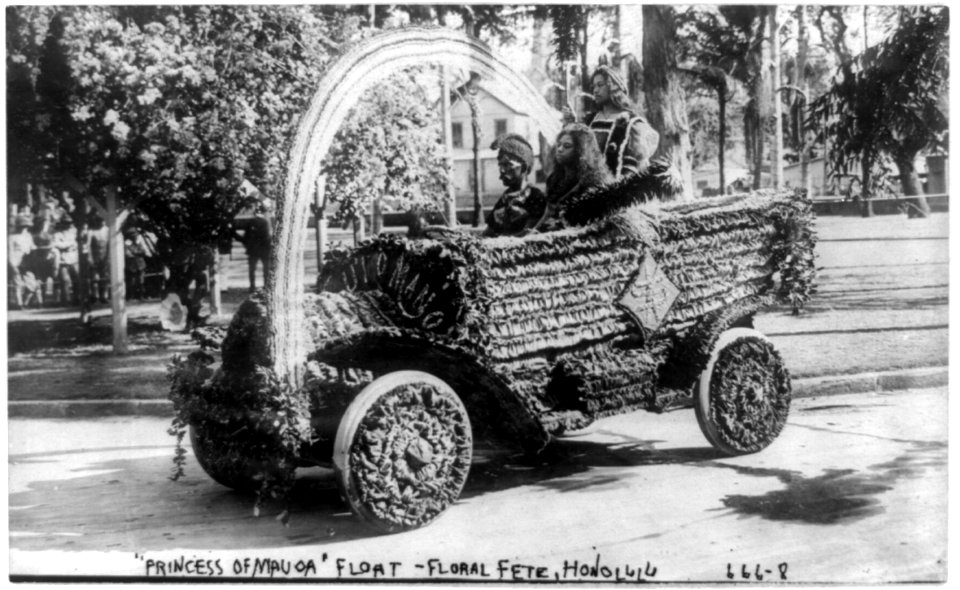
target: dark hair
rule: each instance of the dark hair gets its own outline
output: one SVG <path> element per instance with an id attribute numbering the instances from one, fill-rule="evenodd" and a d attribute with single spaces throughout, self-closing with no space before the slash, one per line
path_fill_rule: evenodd
<path id="1" fill-rule="evenodd" d="M 583 188 L 607 184 L 613 179 L 593 132 L 588 126 L 578 123 L 573 123 L 564 127 L 558 135 L 554 143 L 553 154 L 555 163 L 556 146 L 565 134 L 573 140 L 576 156 L 575 167 L 562 165 L 557 162 L 554 170 L 547 180 L 547 186 L 548 198 L 554 199 L 564 195 L 579 183 Z"/>
<path id="2" fill-rule="evenodd" d="M 502 155 L 521 163 L 523 167 L 522 173 L 525 177 L 532 170 L 534 162 L 533 148 L 527 139 L 520 135 L 515 133 L 508 133 L 496 139 L 491 145 L 491 149 L 498 149 L 498 158 Z"/>
<path id="3" fill-rule="evenodd" d="M 622 111 L 627 111 L 633 115 L 637 114 L 636 113 L 635 107 L 624 89 L 618 84 L 612 83 L 609 75 L 603 69 L 599 69 L 592 74 L 591 81 L 598 76 L 602 77 L 607 84 L 609 90 L 610 102 L 618 109 Z"/>

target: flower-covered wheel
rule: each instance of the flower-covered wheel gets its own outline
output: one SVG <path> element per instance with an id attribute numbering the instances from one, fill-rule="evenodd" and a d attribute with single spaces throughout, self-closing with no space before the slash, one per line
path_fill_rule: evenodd
<path id="1" fill-rule="evenodd" d="M 472 458 L 472 432 L 466 409 L 450 386 L 435 376 L 420 371 L 399 371 L 384 375 L 367 385 L 350 405 L 339 426 L 334 445 L 334 464 L 341 492 L 356 514 L 381 531 L 391 533 L 418 528 L 433 521 L 458 498 L 467 478 Z"/>
<path id="2" fill-rule="evenodd" d="M 216 482 L 237 491 L 247 493 L 256 491 L 260 485 L 256 477 L 258 465 L 244 456 L 240 446 L 233 443 L 228 433 L 219 431 L 219 429 L 192 425 L 189 433 L 191 445 L 197 461 L 205 472 Z"/>
<path id="3" fill-rule="evenodd" d="M 746 328 L 734 328 L 722 333 L 715 344 L 708 362 L 700 376 L 695 407 L 698 422 L 703 433 L 713 446 L 727 455 L 739 455 L 757 452 L 769 445 L 781 432 L 787 420 L 791 397 L 791 388 L 789 375 L 780 356 L 773 346 L 760 332 Z"/>

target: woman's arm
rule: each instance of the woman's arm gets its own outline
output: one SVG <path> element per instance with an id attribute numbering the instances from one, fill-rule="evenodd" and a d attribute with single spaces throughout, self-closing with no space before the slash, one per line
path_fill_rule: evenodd
<path id="1" fill-rule="evenodd" d="M 643 171 L 648 165 L 651 158 L 659 146 L 659 134 L 643 117 L 635 117 L 630 123 L 627 140 L 627 145 L 624 151 L 622 177 Z"/>
<path id="2" fill-rule="evenodd" d="M 526 231 L 524 235 L 538 230 L 548 219 L 555 218 L 560 209 L 560 207 L 566 199 L 580 192 L 583 187 L 583 181 L 578 181 L 576 185 L 556 200 L 547 200 L 543 214 L 537 222 Z"/>

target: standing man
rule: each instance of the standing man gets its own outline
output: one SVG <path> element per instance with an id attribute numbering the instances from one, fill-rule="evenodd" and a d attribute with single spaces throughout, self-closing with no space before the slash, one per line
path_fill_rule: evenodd
<path id="1" fill-rule="evenodd" d="M 269 218 L 270 209 L 269 201 L 265 200 L 257 203 L 255 216 L 246 229 L 242 238 L 248 259 L 249 285 L 250 292 L 256 291 L 256 269 L 258 260 L 263 268 L 263 285 L 265 286 L 267 278 L 270 272 L 270 260 L 272 244 L 272 224 Z"/>

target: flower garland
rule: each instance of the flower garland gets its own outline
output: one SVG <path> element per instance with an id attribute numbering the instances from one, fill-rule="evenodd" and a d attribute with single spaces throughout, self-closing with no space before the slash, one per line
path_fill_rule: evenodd
<path id="1" fill-rule="evenodd" d="M 285 499 L 291 489 L 302 449 L 311 442 L 313 435 L 310 422 L 312 396 L 297 390 L 266 366 L 248 365 L 246 371 L 224 371 L 225 360 L 219 367 L 215 355 L 224 345 L 208 335 L 198 336 L 201 347 L 185 357 L 174 356 L 168 368 L 169 396 L 174 406 L 174 417 L 168 433 L 177 438 L 171 480 L 177 480 L 185 476 L 186 452 L 182 444 L 189 429 L 193 429 L 193 448 L 198 461 L 213 479 L 240 491 L 256 491 L 254 511 L 258 515 L 263 502 L 268 498 Z M 239 314 L 233 320 L 234 325 L 248 321 L 249 317 Z"/>

